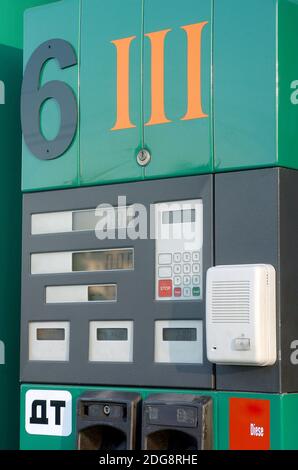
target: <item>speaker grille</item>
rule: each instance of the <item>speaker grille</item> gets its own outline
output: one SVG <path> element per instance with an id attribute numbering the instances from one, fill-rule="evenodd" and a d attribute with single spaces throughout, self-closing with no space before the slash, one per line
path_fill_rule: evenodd
<path id="1" fill-rule="evenodd" d="M 212 281 L 212 297 L 211 301 L 212 317 L 212 323 L 249 323 L 250 319 L 250 281 Z"/>

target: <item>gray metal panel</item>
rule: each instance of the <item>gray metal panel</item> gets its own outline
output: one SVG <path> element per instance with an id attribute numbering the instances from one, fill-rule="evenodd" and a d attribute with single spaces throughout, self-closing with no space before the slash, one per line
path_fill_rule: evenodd
<path id="1" fill-rule="evenodd" d="M 24 195 L 23 226 L 23 273 L 22 296 L 21 357 L 21 381 L 26 382 L 78 384 L 125 385 L 194 388 L 211 388 L 213 384 L 213 366 L 207 361 L 206 354 L 205 334 L 203 349 L 203 365 L 163 364 L 154 363 L 154 320 L 173 319 L 205 319 L 205 289 L 202 301 L 163 301 L 159 302 L 155 301 L 154 281 L 155 275 L 155 240 L 111 240 L 99 241 L 93 232 L 81 232 L 52 235 L 30 235 L 30 218 L 32 213 L 93 208 L 103 202 L 117 205 L 118 195 L 126 195 L 128 204 L 139 202 L 148 206 L 156 202 L 202 198 L 204 206 L 204 258 L 203 274 L 205 279 L 206 271 L 213 263 L 213 175 L 192 177 L 140 182 L 125 184 L 47 192 Z M 30 275 L 30 253 L 38 252 L 125 247 L 133 246 L 135 250 L 135 271 L 57 274 L 59 275 Z M 134 363 L 92 363 L 88 361 L 89 320 L 134 320 Z M 49 321 L 53 320 L 70 321 L 70 363 L 28 361 L 28 321 Z M 44 285 L 56 285 L 61 284 L 118 283 L 118 302 L 104 305 L 84 305 L 80 304 L 46 305 L 44 299 Z"/>
<path id="2" fill-rule="evenodd" d="M 276 269 L 277 279 L 277 332 L 279 331 L 280 315 L 280 270 L 279 237 L 279 169 L 267 169 L 219 174 L 215 176 L 215 265 L 264 263 L 273 265 Z M 266 367 L 238 366 L 216 366 L 216 389 L 221 390 L 267 392 L 281 392 L 281 364 L 278 360 L 275 365 Z M 278 333 L 277 338 L 277 350 L 280 351 L 280 338 Z"/>
<path id="3" fill-rule="evenodd" d="M 298 354 L 294 351 L 298 350 L 298 343 L 291 344 L 298 341 L 298 248 L 298 171 L 284 169 L 280 169 L 280 262 L 281 266 L 280 283 L 281 296 L 280 298 L 281 320 L 281 370 L 282 392 L 298 392 Z"/>

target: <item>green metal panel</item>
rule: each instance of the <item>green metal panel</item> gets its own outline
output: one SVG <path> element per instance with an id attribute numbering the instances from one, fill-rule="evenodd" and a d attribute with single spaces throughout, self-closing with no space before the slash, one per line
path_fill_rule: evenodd
<path id="1" fill-rule="evenodd" d="M 279 72 L 278 81 L 278 165 L 298 169 L 298 146 L 297 142 L 298 122 L 298 94 L 296 90 L 298 90 L 298 62 L 296 49 L 298 42 L 298 0 L 278 0 L 278 68 Z"/>
<path id="2" fill-rule="evenodd" d="M 29 11 L 25 25 L 25 64 L 37 46 L 48 38 L 58 37 L 66 39 L 74 45 L 80 56 L 79 71 L 76 67 L 58 72 L 53 60 L 47 65 L 43 78 L 44 82 L 54 78 L 65 81 L 75 89 L 79 98 L 80 110 L 79 128 L 76 139 L 69 150 L 59 158 L 49 161 L 41 161 L 32 156 L 24 144 L 23 157 L 23 191 L 97 184 L 171 176 L 207 173 L 213 170 L 212 157 L 211 57 L 212 29 L 212 0 L 187 0 L 182 4 L 177 0 L 174 9 L 172 1 L 140 0 L 101 0 L 64 0 L 51 6 Z M 165 113 L 172 122 L 163 124 L 147 125 L 151 112 L 151 53 L 150 40 L 144 34 L 168 28 L 171 29 L 165 41 Z M 187 113 L 190 90 L 188 86 L 187 33 L 181 27 L 206 22 L 202 31 L 201 61 L 194 57 L 195 70 L 201 65 L 202 118 L 182 119 Z M 114 130 L 117 113 L 117 78 L 121 81 L 123 77 L 117 68 L 117 50 L 114 41 L 132 37 L 129 58 L 129 107 L 130 127 Z M 46 137 L 53 138 L 59 124 L 59 111 L 53 100 L 43 111 L 41 124 Z M 139 150 L 147 146 L 152 153 L 152 161 L 144 171 L 137 163 L 136 157 Z M 61 25 L 59 19 L 72 15 L 74 21 Z"/>
<path id="3" fill-rule="evenodd" d="M 78 55 L 79 45 L 80 0 L 62 0 L 62 1 L 41 7 L 28 10 L 25 15 L 24 67 L 36 48 L 45 41 L 51 39 L 63 39 L 71 43 Z M 22 186 L 23 191 L 76 186 L 78 182 L 78 134 L 69 149 L 59 158 L 47 161 L 38 159 L 32 154 L 23 142 Z M 51 80 L 62 80 L 70 86 L 78 97 L 78 66 L 72 67 L 62 70 L 58 68 L 56 61 L 51 60 L 44 67 L 42 74 L 41 84 Z M 51 100 L 41 114 L 41 127 L 46 137 L 50 139 L 54 137 L 57 131 L 60 115 L 59 107 L 57 101 Z M 72 19 L 66 22 L 67 18 Z"/>
<path id="4" fill-rule="evenodd" d="M 81 59 L 80 86 L 81 119 L 80 136 L 80 183 L 89 185 L 131 180 L 142 178 L 143 174 L 141 167 L 137 164 L 136 157 L 141 145 L 141 55 L 142 33 L 142 0 L 82 0 Z M 135 37 L 130 43 L 129 66 L 129 112 L 131 125 L 136 126 L 124 129 L 112 130 L 116 123 L 117 109 L 117 50 L 113 41 L 131 37 Z M 120 80 L 123 75 L 118 70 Z"/>
<path id="5" fill-rule="evenodd" d="M 162 0 L 144 0 L 144 30 L 145 34 L 162 30 L 171 29 L 165 39 L 164 62 L 165 73 L 164 94 L 165 116 L 172 122 L 147 126 L 152 111 L 151 102 L 151 46 L 148 36 L 144 41 L 144 145 L 152 152 L 152 161 L 146 168 L 145 173 L 147 178 L 163 177 L 207 173 L 213 171 L 212 140 L 211 71 L 212 19 L 212 0 Z M 186 114 L 188 101 L 187 70 L 187 39 L 186 32 L 180 27 L 201 22 L 209 22 L 202 31 L 201 62 L 201 80 L 202 108 L 207 117 L 198 119 L 186 120 L 180 119 Z"/>
<path id="6" fill-rule="evenodd" d="M 212 0 L 162 0 L 62 0 L 47 6 L 31 10 L 26 14 L 25 29 L 25 64 L 35 48 L 48 38 L 59 37 L 71 41 L 80 57 L 80 66 L 58 71 L 54 61 L 50 61 L 43 74 L 43 82 L 56 78 L 71 85 L 78 97 L 80 106 L 80 118 L 77 136 L 69 150 L 54 161 L 40 161 L 23 146 L 23 191 L 110 183 L 115 182 L 262 167 L 279 166 L 298 168 L 296 134 L 298 106 L 298 60 L 289 45 L 298 42 L 298 0 L 252 0 L 248 2 Z M 188 70 L 188 41 L 185 26 L 203 23 L 201 42 L 201 76 L 202 112 L 205 117 L 185 120 L 191 88 L 189 81 L 198 88 L 198 84 Z M 129 109 L 130 127 L 113 130 L 117 114 L 117 81 L 123 81 L 123 75 L 117 69 L 117 50 L 114 41 L 132 37 L 129 52 Z M 160 69 L 159 88 L 153 105 L 153 82 L 152 75 L 158 66 L 158 59 L 151 63 L 154 52 L 162 58 L 163 42 L 156 49 L 148 35 L 165 30 L 164 49 L 164 80 Z M 42 115 L 42 128 L 48 139 L 53 138 L 59 125 L 59 109 L 53 99 L 45 108 Z M 150 150 L 153 159 L 144 170 L 136 162 L 137 152 L 144 147 Z M 164 122 L 150 119 L 156 106 L 164 112 Z M 191 74 L 198 69 L 198 49 Z M 70 23 L 62 20 L 68 16 L 73 18 Z"/>
<path id="7" fill-rule="evenodd" d="M 53 2 L 59 0 L 1 0 L 1 16 L 0 23 L 1 21 L 0 40 L 1 44 L 22 49 L 23 45 L 23 15 L 25 9 Z"/>
<path id="8" fill-rule="evenodd" d="M 295 45 L 298 39 L 298 0 L 273 0 L 242 2 L 238 0 L 214 0 L 214 161 L 215 171 L 219 171 L 274 166 L 281 166 L 298 169 L 297 127 L 298 115 L 298 92 L 298 62 L 295 52 Z M 296 102 L 291 101 L 292 93 Z"/>
<path id="9" fill-rule="evenodd" d="M 297 450 L 298 448 L 297 426 L 298 418 L 298 398 L 297 394 L 288 394 L 283 396 L 281 402 L 281 420 L 280 424 L 281 428 L 281 448 L 287 450 Z"/>
<path id="10" fill-rule="evenodd" d="M 273 166 L 276 162 L 276 46 L 276 0 L 251 0 L 247 2 L 236 0 L 214 0 L 214 156 L 215 171 L 231 170 L 247 168 Z"/>
<path id="11" fill-rule="evenodd" d="M 270 400 L 270 450 L 298 450 L 297 424 L 298 414 L 298 394 L 278 394 L 248 393 L 219 392 L 217 394 L 218 418 L 218 448 L 224 450 L 229 449 L 230 426 L 229 419 L 230 398 L 245 398 L 259 400 Z"/>
<path id="12" fill-rule="evenodd" d="M 21 422 L 20 435 L 21 449 L 26 450 L 70 450 L 76 448 L 76 431 L 75 427 L 76 417 L 76 402 L 80 395 L 87 391 L 94 390 L 106 390 L 106 387 L 69 386 L 25 384 L 21 386 Z M 230 425 L 229 418 L 230 398 L 250 399 L 263 401 L 267 399 L 270 403 L 270 450 L 298 449 L 298 439 L 296 430 L 298 415 L 298 394 L 271 394 L 257 393 L 217 392 L 205 390 L 182 390 L 152 389 L 109 387 L 109 390 L 135 391 L 141 394 L 144 400 L 150 393 L 192 393 L 202 395 L 207 395 L 213 397 L 213 411 L 214 449 L 225 450 L 229 449 Z M 30 390 L 57 390 L 70 392 L 72 396 L 72 433 L 68 437 L 64 437 L 28 434 L 25 429 L 25 400 L 26 392 Z"/>
<path id="13" fill-rule="evenodd" d="M 0 104 L 0 149 L 2 178 L 0 188 L 0 202 L 1 224 L 0 237 L 1 253 L 0 290 L 1 305 L 0 312 L 0 443 L 0 449 L 14 449 L 18 447 L 18 436 L 16 429 L 19 424 L 19 410 L 17 405 L 18 401 L 19 387 L 18 381 L 19 373 L 19 338 L 20 294 L 21 224 L 21 199 L 20 182 L 21 176 L 20 172 L 21 164 L 21 131 L 19 121 L 19 92 L 22 76 L 22 51 L 13 47 L 0 45 L 0 60 L 3 65 L 1 72 L 1 79 L 5 84 L 5 104 Z M 5 351 L 5 359 L 3 355 L 3 347 Z"/>
<path id="14" fill-rule="evenodd" d="M 41 0 L 1 0 L 0 33 L 0 61 L 2 65 L 0 78 L 5 87 L 5 104 L 2 104 L 2 86 L 1 90 L 0 119 L 0 147 L 2 178 L 0 189 L 0 202 L 1 224 L 0 237 L 1 253 L 0 292 L 1 301 L 0 316 L 0 449 L 17 449 L 19 445 L 19 435 L 18 431 L 19 423 L 19 357 L 20 275 L 21 243 L 21 193 L 20 189 L 21 179 L 21 134 L 19 110 L 21 84 L 22 80 L 22 49 L 23 11 L 30 6 L 45 3 Z"/>
<path id="15" fill-rule="evenodd" d="M 270 400 L 270 449 L 274 450 L 278 450 L 282 448 L 282 435 L 281 422 L 282 418 L 281 411 L 281 405 L 284 395 L 259 393 L 247 393 L 225 392 L 218 392 L 217 396 L 218 410 L 218 431 L 219 449 L 224 450 L 228 450 L 230 447 L 229 443 L 230 433 L 229 411 L 230 399 L 233 398 L 244 398 L 260 400 Z M 295 395 L 296 403 L 296 407 L 298 404 L 298 395 Z M 296 439 L 296 445 L 298 449 L 298 439 Z"/>
<path id="16" fill-rule="evenodd" d="M 87 391 L 96 390 L 106 390 L 106 387 L 83 387 L 68 386 L 70 387 L 54 385 L 53 386 L 39 385 L 33 385 L 27 384 L 21 386 L 21 417 L 20 440 L 20 448 L 23 450 L 71 450 L 76 449 L 76 431 L 75 427 L 76 419 L 76 401 L 80 395 Z M 27 390 L 58 390 L 71 392 L 72 398 L 72 409 L 73 413 L 72 420 L 72 433 L 69 437 L 64 437 L 40 435 L 29 435 L 25 429 L 25 397 Z M 152 393 L 165 393 L 169 392 L 178 393 L 191 393 L 210 396 L 214 399 L 213 403 L 214 429 L 217 429 L 217 417 L 216 396 L 214 392 L 206 390 L 202 391 L 194 390 L 178 390 L 156 389 L 149 389 L 127 388 L 123 389 L 115 387 L 109 387 L 109 390 L 113 390 L 134 391 L 140 393 L 143 399 Z M 217 437 L 215 432 L 214 437 L 214 448 L 217 448 Z"/>

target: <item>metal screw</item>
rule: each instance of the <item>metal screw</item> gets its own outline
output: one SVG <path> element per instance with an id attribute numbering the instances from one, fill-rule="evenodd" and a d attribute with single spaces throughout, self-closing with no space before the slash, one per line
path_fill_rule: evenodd
<path id="1" fill-rule="evenodd" d="M 144 166 L 148 165 L 151 159 L 151 155 L 150 153 L 147 149 L 143 149 L 141 150 L 140 150 L 137 156 L 137 162 L 140 166 Z"/>
<path id="2" fill-rule="evenodd" d="M 111 411 L 110 407 L 109 405 L 105 405 L 103 409 L 105 415 L 109 415 Z"/>

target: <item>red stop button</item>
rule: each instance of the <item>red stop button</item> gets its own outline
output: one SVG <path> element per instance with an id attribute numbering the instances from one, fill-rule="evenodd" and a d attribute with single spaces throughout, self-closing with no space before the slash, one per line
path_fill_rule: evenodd
<path id="1" fill-rule="evenodd" d="M 159 280 L 159 297 L 163 297 L 161 298 L 168 297 L 172 297 L 172 280 Z"/>

